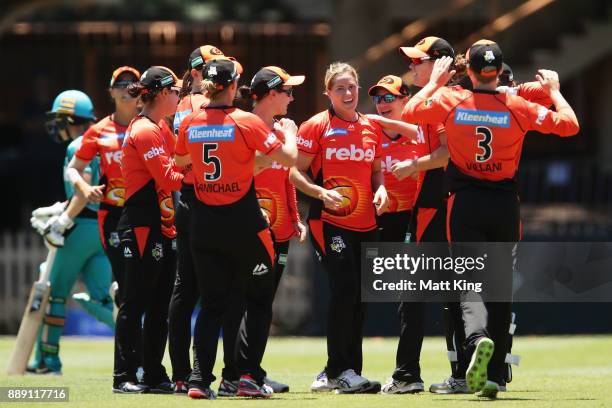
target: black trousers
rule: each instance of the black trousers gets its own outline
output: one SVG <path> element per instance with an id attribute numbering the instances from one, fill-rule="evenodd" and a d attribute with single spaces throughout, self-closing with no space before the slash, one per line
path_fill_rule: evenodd
<path id="1" fill-rule="evenodd" d="M 520 208 L 517 194 L 509 191 L 470 187 L 453 194 L 449 200 L 448 209 L 449 213 L 448 228 L 452 243 L 471 242 L 518 242 L 520 238 Z M 461 293 L 460 304 L 465 327 L 465 339 L 464 346 L 466 357 L 470 357 L 474 351 L 477 342 L 484 337 L 490 337 L 495 343 L 494 353 L 489 363 L 489 379 L 500 384 L 504 382 L 506 369 L 505 356 L 509 346 L 508 330 L 511 319 L 511 302 L 485 302 L 480 293 L 466 291 Z M 508 266 L 491 272 L 507 283 L 507 290 L 511 291 L 513 264 L 513 254 L 509 251 L 502 255 L 507 258 L 503 264 Z M 453 251 L 461 250 L 460 244 L 452 245 Z"/>
<path id="2" fill-rule="evenodd" d="M 263 360 L 273 316 L 273 301 L 285 267 L 289 245 L 289 241 L 285 242 L 274 242 L 275 256 L 275 268 L 273 280 L 260 276 L 254 276 L 247 291 L 246 308 L 241 322 L 237 340 L 236 367 L 249 367 L 249 358 L 255 362 Z M 254 364 L 249 370 L 251 375 L 257 380 L 261 380 L 268 375 L 260 364 Z M 270 294 L 262 297 L 261 294 Z M 271 283 L 273 287 L 268 287 Z"/>
<path id="3" fill-rule="evenodd" d="M 418 372 L 413 362 L 418 362 L 423 338 L 424 322 L 424 306 L 411 302 L 414 313 L 410 313 L 410 305 L 400 305 L 400 318 L 402 322 L 401 326 L 400 343 L 398 347 L 397 366 L 393 379 L 405 381 L 411 381 L 414 377 L 413 373 Z M 451 364 L 451 371 L 453 378 L 464 379 L 468 363 L 462 345 L 464 341 L 464 326 L 458 299 L 457 302 L 448 302 L 443 305 L 444 328 L 448 354 Z M 412 237 L 418 242 L 447 242 L 447 230 L 446 226 L 447 204 L 444 200 L 438 208 L 414 208 L 412 216 L 410 229 Z M 400 350 L 403 350 L 402 356 L 400 359 Z M 397 371 L 402 367 L 407 367 Z"/>
<path id="4" fill-rule="evenodd" d="M 326 372 L 329 378 L 337 378 L 344 370 L 353 369 L 356 373 L 361 374 L 363 361 L 362 353 L 363 327 L 366 310 L 366 304 L 361 302 L 361 242 L 377 242 L 377 231 L 359 232 L 344 229 L 324 222 L 323 226 L 324 246 L 325 253 L 322 258 L 322 265 L 328 277 L 330 292 L 328 315 L 327 344 L 328 358 L 326 368 Z"/>
<path id="5" fill-rule="evenodd" d="M 176 207 L 175 224 L 177 231 L 177 275 L 175 280 L 169 308 L 169 351 L 172 367 L 172 381 L 186 381 L 191 373 L 191 366 L 189 353 L 191 342 L 191 316 L 200 296 L 196 279 L 190 243 L 192 223 L 191 218 L 191 207 L 195 198 L 192 193 L 183 193 Z"/>
<path id="6" fill-rule="evenodd" d="M 136 372 L 141 361 L 144 369 L 143 382 L 148 385 L 155 385 L 168 379 L 162 360 L 165 350 L 168 333 L 167 319 L 169 302 L 176 269 L 176 251 L 171 240 L 163 236 L 159 230 L 146 227 L 136 227 L 121 232 L 121 247 L 124 255 L 125 269 L 125 279 L 118 284 L 124 288 L 124 298 L 118 312 L 115 335 L 115 355 L 114 384 L 117 385 L 125 381 L 136 381 Z M 144 323 L 141 322 L 144 314 Z"/>
<path id="7" fill-rule="evenodd" d="M 125 264 L 123 254 L 121 247 L 119 232 L 117 228 L 121 212 L 121 208 L 113 210 L 101 209 L 98 212 L 98 219 L 101 238 L 105 253 L 111 265 L 113 278 L 119 285 L 115 299 L 116 306 L 120 307 L 123 296 L 123 289 L 121 284 L 124 280 L 125 276 Z"/>
<path id="8" fill-rule="evenodd" d="M 123 300 L 124 292 L 123 283 L 125 279 L 125 263 L 121 246 L 119 232 L 117 228 L 122 209 L 121 208 L 105 209 L 101 208 L 98 212 L 98 225 L 103 246 L 106 255 L 111 265 L 113 280 L 118 283 L 118 288 L 115 295 L 115 306 L 119 309 Z M 138 343 L 136 353 L 139 359 L 142 354 Z M 115 349 L 114 354 L 118 355 L 119 351 L 116 348 L 118 343 L 115 343 Z M 143 363 L 139 362 L 138 367 Z"/>
<path id="9" fill-rule="evenodd" d="M 419 361 L 424 332 L 424 304 L 420 302 L 400 302 L 398 309 L 398 314 L 400 321 L 400 335 L 396 355 L 396 366 L 393 375 L 394 380 L 410 382 L 421 382 Z M 410 232 L 413 237 L 410 226 L 412 211 L 392 213 L 385 213 L 377 217 L 378 222 L 380 242 L 405 242 L 406 234 Z"/>
<path id="10" fill-rule="evenodd" d="M 380 242 L 405 242 L 406 234 L 410 232 L 409 230 L 412 213 L 412 211 L 401 211 L 403 212 L 385 213 L 377 217 L 377 223 L 379 231 L 379 236 Z"/>
<path id="11" fill-rule="evenodd" d="M 198 287 L 202 301 L 202 306 L 196 322 L 194 337 L 194 364 L 188 383 L 199 386 L 209 386 L 216 378 L 212 373 L 216 357 L 217 345 L 221 327 L 224 327 L 223 337 L 225 354 L 233 357 L 238 326 L 241 320 L 246 303 L 247 289 L 270 288 L 260 292 L 253 290 L 248 291 L 249 299 L 260 307 L 268 304 L 273 296 L 275 275 L 273 262 L 274 258 L 273 242 L 269 228 L 256 233 L 240 232 L 217 229 L 217 234 L 192 234 L 191 245 Z M 249 348 L 248 357 L 237 365 L 238 374 L 250 374 L 255 376 L 262 360 L 254 348 Z M 195 228 L 200 231 L 210 225 L 205 212 L 199 213 L 197 204 L 192 214 Z M 250 342 L 263 342 L 265 347 L 265 341 L 261 338 L 249 338 Z M 247 326 L 247 332 L 261 333 L 260 329 L 251 331 Z M 231 330 L 227 331 L 225 327 L 237 327 Z"/>

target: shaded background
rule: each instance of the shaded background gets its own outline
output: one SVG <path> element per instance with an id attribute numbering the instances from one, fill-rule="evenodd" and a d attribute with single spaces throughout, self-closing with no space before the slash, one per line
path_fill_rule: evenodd
<path id="1" fill-rule="evenodd" d="M 0 77 L 4 79 L 0 97 L 0 189 L 2 196 L 0 227 L 0 333 L 15 333 L 32 280 L 44 255 L 39 238 L 30 234 L 28 222 L 31 209 L 63 199 L 61 171 L 64 147 L 52 142 L 44 133 L 43 120 L 56 94 L 65 89 L 78 88 L 91 95 L 99 119 L 111 112 L 112 107 L 106 90 L 111 72 L 120 65 L 131 65 L 143 70 L 152 65 L 166 65 L 180 75 L 186 70 L 188 54 L 198 45 L 213 44 L 243 64 L 245 84 L 262 65 L 280 65 L 291 73 L 307 75 L 307 82 L 296 90 L 289 114 L 298 124 L 327 106 L 322 92 L 325 67 L 334 60 L 348 60 L 358 68 L 362 87 L 360 109 L 366 113 L 374 110 L 365 90 L 385 74 L 403 75 L 407 67 L 395 51 L 398 45 L 412 45 L 427 34 L 445 37 L 459 53 L 482 36 L 499 42 L 518 82 L 532 79 L 537 67 L 559 70 L 563 91 L 581 119 L 581 135 L 570 140 L 535 134 L 528 134 L 519 173 L 525 240 L 609 241 L 612 236 L 612 120 L 612 3 L 604 0 L 432 0 L 425 2 L 410 0 L 226 0 L 208 1 L 150 0 L 146 2 L 123 0 L 82 0 L 78 2 L 57 0 L 3 1 L 0 6 Z M 279 334 L 324 334 L 327 301 L 326 283 L 309 245 L 293 245 L 290 260 L 275 307 L 275 332 Z M 516 305 L 520 333 L 608 332 L 612 330 L 610 304 Z M 394 305 L 373 305 L 366 332 L 371 335 L 394 335 L 397 331 Z M 439 308 L 431 306 L 428 333 L 441 333 Z"/>

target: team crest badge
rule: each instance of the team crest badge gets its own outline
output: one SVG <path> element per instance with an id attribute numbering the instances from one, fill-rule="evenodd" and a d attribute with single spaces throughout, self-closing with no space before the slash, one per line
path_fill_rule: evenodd
<path id="1" fill-rule="evenodd" d="M 433 104 L 434 100 L 433 98 L 429 98 L 425 100 L 424 105 L 425 107 L 430 108 Z"/>
<path id="2" fill-rule="evenodd" d="M 156 243 L 153 248 L 152 251 L 152 257 L 157 261 L 159 261 L 163 256 L 163 247 L 161 243 Z"/>
<path id="3" fill-rule="evenodd" d="M 332 237 L 332 241 L 330 246 L 332 250 L 339 253 L 343 251 L 342 250 L 346 248 L 346 246 L 341 236 L 334 236 L 336 237 Z"/>
<path id="4" fill-rule="evenodd" d="M 488 49 L 485 53 L 484 58 L 488 63 L 490 63 L 495 60 L 495 57 L 493 51 L 489 50 Z"/>
<path id="5" fill-rule="evenodd" d="M 108 241 L 111 246 L 115 248 L 119 247 L 120 243 L 120 241 L 119 236 L 117 232 L 111 232 L 109 236 L 109 237 Z"/>

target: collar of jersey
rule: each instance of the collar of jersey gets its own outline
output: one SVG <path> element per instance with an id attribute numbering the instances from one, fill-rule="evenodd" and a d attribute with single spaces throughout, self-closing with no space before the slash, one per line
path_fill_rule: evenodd
<path id="1" fill-rule="evenodd" d="M 477 89 L 473 89 L 472 92 L 475 93 L 492 94 L 498 94 L 500 93 L 496 90 L 491 90 Z"/>
<path id="2" fill-rule="evenodd" d="M 328 109 L 329 112 L 332 117 L 335 117 L 340 120 L 349 123 L 358 123 L 361 117 L 362 116 L 360 112 L 356 112 L 357 114 L 357 119 L 354 121 L 348 121 L 344 119 L 343 119 L 336 114 L 332 106 L 331 105 Z"/>
<path id="3" fill-rule="evenodd" d="M 220 106 L 206 106 L 205 109 L 222 109 L 220 110 L 235 108 L 234 106 L 224 105 Z"/>

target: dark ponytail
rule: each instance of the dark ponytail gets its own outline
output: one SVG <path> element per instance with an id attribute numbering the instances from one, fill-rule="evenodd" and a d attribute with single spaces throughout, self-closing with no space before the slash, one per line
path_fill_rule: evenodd
<path id="1" fill-rule="evenodd" d="M 135 82 L 128 85 L 127 90 L 129 95 L 134 98 L 140 97 L 143 103 L 147 103 L 153 100 L 161 89 L 151 90 L 147 88 L 140 82 Z"/>
<path id="2" fill-rule="evenodd" d="M 464 54 L 456 54 L 453 64 L 453 68 L 456 72 L 451 82 L 454 85 L 459 85 L 467 89 L 471 89 L 471 82 L 467 74 L 467 68 L 468 62 L 466 59 Z"/>
<path id="3" fill-rule="evenodd" d="M 247 111 L 251 111 L 253 106 L 254 95 L 253 95 L 249 86 L 243 85 L 238 88 L 234 101 L 234 106 L 242 110 Z"/>
<path id="4" fill-rule="evenodd" d="M 127 88 L 128 93 L 132 98 L 136 98 L 140 96 L 143 90 L 145 89 L 143 85 L 139 82 L 132 82 L 134 83 L 129 84 Z"/>
<path id="5" fill-rule="evenodd" d="M 179 93 L 179 98 L 181 99 L 186 96 L 190 94 L 192 92 L 193 78 L 191 74 L 191 70 L 189 68 L 184 74 L 183 76 L 181 89 Z"/>

